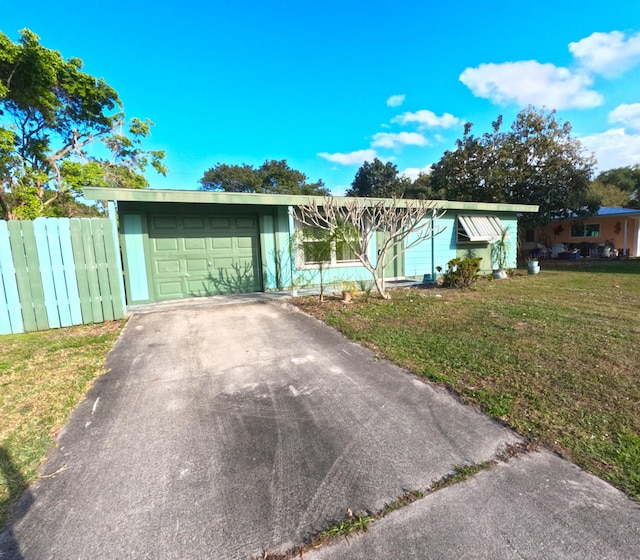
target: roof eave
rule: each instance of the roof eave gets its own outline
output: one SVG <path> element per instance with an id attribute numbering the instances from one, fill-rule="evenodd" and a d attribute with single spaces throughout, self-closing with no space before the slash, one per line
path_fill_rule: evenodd
<path id="1" fill-rule="evenodd" d="M 93 187 L 84 187 L 83 192 L 84 198 L 88 200 L 98 200 L 157 203 L 190 203 L 275 206 L 296 206 L 313 202 L 321 205 L 326 197 L 322 196 L 290 195 L 254 193 L 238 193 L 182 190 L 136 189 Z M 443 201 L 437 200 L 437 206 L 445 210 L 487 211 L 498 212 L 529 212 L 533 213 L 538 212 L 538 205 L 510 204 L 502 204 L 454 201 Z M 332 198 L 338 201 L 348 201 L 350 197 L 339 197 Z M 370 199 L 377 201 L 390 199 Z"/>

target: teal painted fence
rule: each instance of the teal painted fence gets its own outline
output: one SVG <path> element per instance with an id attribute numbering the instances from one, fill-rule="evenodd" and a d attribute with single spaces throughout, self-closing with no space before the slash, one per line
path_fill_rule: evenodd
<path id="1" fill-rule="evenodd" d="M 18 333 L 100 322 L 123 318 L 125 313 L 124 290 L 119 252 L 112 222 L 107 218 L 78 219 L 58 218 L 39 218 L 33 221 L 0 221 L 0 334 Z"/>

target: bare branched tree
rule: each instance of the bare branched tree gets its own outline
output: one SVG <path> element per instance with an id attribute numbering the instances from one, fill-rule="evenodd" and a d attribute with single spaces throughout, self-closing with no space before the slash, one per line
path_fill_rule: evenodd
<path id="1" fill-rule="evenodd" d="M 326 197 L 321 204 L 312 198 L 308 204 L 292 208 L 292 215 L 300 223 L 306 226 L 330 232 L 336 244 L 342 244 L 351 251 L 371 274 L 377 290 L 384 299 L 390 298 L 385 286 L 385 268 L 390 264 L 403 252 L 441 233 L 444 227 L 437 228 L 436 221 L 444 214 L 444 210 L 438 207 L 438 201 L 419 200 L 360 198 L 342 198 Z M 383 232 L 383 241 L 378 244 L 376 256 L 371 254 L 371 241 L 376 232 Z M 400 248 L 397 252 L 387 253 L 394 247 Z"/>

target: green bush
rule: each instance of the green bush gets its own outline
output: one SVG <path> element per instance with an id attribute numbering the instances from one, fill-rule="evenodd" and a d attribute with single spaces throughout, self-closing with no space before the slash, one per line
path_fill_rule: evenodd
<path id="1" fill-rule="evenodd" d="M 448 268 L 443 274 L 443 287 L 464 288 L 471 286 L 480 276 L 480 267 L 481 257 L 468 257 L 462 258 L 458 257 L 451 260 L 447 263 Z M 442 274 L 442 267 L 436 267 L 438 272 Z"/>

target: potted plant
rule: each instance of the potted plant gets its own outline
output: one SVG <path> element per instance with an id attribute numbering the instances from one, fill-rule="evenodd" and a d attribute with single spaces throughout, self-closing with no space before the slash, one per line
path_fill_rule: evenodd
<path id="1" fill-rule="evenodd" d="M 344 282 L 342 292 L 343 302 L 348 303 L 352 301 L 354 294 L 358 291 L 354 282 Z"/>
<path id="2" fill-rule="evenodd" d="M 507 278 L 506 266 L 508 257 L 511 247 L 509 231 L 509 227 L 505 227 L 500 230 L 499 236 L 492 242 L 491 249 L 492 260 L 494 265 L 493 277 L 497 279 L 503 279 Z"/>

